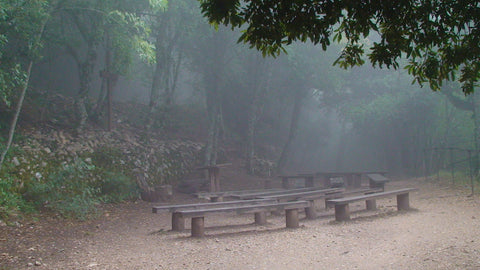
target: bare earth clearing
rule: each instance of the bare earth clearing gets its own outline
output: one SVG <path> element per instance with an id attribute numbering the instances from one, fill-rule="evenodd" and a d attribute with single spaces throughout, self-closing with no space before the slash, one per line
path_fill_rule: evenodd
<path id="1" fill-rule="evenodd" d="M 417 179 L 387 183 L 387 190 L 402 187 L 418 187 L 419 191 L 410 195 L 410 203 L 414 210 L 406 212 L 397 212 L 395 197 L 377 201 L 378 211 L 365 211 L 364 202 L 351 205 L 352 221 L 339 223 L 334 222 L 333 211 L 323 211 L 319 203 L 320 218 L 313 220 L 302 220 L 300 229 L 285 229 L 284 216 L 268 216 L 268 226 L 253 226 L 253 215 L 222 214 L 207 216 L 205 222 L 207 237 L 200 239 L 189 238 L 190 232 L 179 233 L 170 231 L 170 214 L 151 214 L 152 203 L 140 202 L 104 207 L 104 213 L 99 219 L 86 222 L 65 221 L 49 218 L 33 222 L 24 222 L 16 226 L 0 225 L 0 269 L 480 269 L 480 203 L 478 195 L 468 198 L 469 188 L 458 188 Z M 197 200 L 187 196 L 178 196 L 175 202 L 192 202 Z M 257 188 L 259 183 L 255 182 L 245 188 Z"/>

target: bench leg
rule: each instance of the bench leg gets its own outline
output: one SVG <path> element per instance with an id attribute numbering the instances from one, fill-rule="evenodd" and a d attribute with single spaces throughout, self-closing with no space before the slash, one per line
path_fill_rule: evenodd
<path id="1" fill-rule="evenodd" d="M 181 214 L 177 213 L 172 213 L 172 231 L 181 231 L 185 230 L 185 219 Z"/>
<path id="2" fill-rule="evenodd" d="M 362 176 L 358 174 L 354 174 L 356 175 L 353 175 L 353 180 L 354 184 L 353 182 L 354 187 L 358 188 L 362 186 L 361 185 Z"/>
<path id="3" fill-rule="evenodd" d="M 204 217 L 193 217 L 191 221 L 191 236 L 194 237 L 203 237 L 204 235 Z"/>
<path id="4" fill-rule="evenodd" d="M 298 209 L 287 209 L 286 212 L 286 227 L 289 228 L 298 228 L 299 226 Z"/>
<path id="5" fill-rule="evenodd" d="M 264 188 L 267 189 L 271 189 L 272 187 L 272 181 L 270 179 L 266 179 L 268 180 L 265 180 L 264 184 Z"/>
<path id="6" fill-rule="evenodd" d="M 212 202 L 223 202 L 223 197 L 221 196 L 217 196 L 219 197 L 211 197 L 210 200 Z"/>
<path id="7" fill-rule="evenodd" d="M 267 223 L 266 219 L 267 213 L 265 212 L 256 212 L 258 213 L 254 213 L 255 224 L 258 225 L 265 225 Z"/>
<path id="8" fill-rule="evenodd" d="M 330 178 L 326 176 L 322 176 L 321 179 L 322 183 L 324 188 L 330 188 L 331 184 L 330 182 Z"/>
<path id="9" fill-rule="evenodd" d="M 282 188 L 287 189 L 292 189 L 294 185 L 293 186 L 293 181 L 291 179 L 287 178 L 282 178 Z"/>
<path id="10" fill-rule="evenodd" d="M 314 178 L 312 177 L 306 177 L 305 180 L 305 187 L 314 187 Z"/>
<path id="11" fill-rule="evenodd" d="M 376 210 L 377 208 L 376 204 L 376 200 L 374 199 L 369 199 L 371 200 L 366 200 L 366 206 L 367 210 Z"/>
<path id="12" fill-rule="evenodd" d="M 305 212 L 307 220 L 308 219 L 315 219 L 317 217 L 317 213 L 316 213 L 314 201 L 310 201 L 310 206 L 305 208 Z"/>
<path id="13" fill-rule="evenodd" d="M 409 202 L 409 193 L 404 193 L 406 194 L 398 194 L 397 197 L 397 208 L 399 211 L 402 210 L 406 210 L 410 209 Z"/>
<path id="14" fill-rule="evenodd" d="M 343 221 L 350 220 L 349 204 L 339 204 L 339 205 L 335 205 L 335 217 L 336 221 Z"/>

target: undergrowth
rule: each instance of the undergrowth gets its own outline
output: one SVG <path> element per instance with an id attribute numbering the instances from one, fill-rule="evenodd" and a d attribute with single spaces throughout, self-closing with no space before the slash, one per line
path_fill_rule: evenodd
<path id="1" fill-rule="evenodd" d="M 55 169 L 49 171 L 48 175 L 36 174 L 24 174 L 29 179 L 24 179 L 19 176 L 17 166 L 10 164 L 4 167 L 0 173 L 0 219 L 6 220 L 24 213 L 35 211 L 50 211 L 58 214 L 65 218 L 70 218 L 84 220 L 95 216 L 99 213 L 97 206 L 101 203 L 117 203 L 138 197 L 138 188 L 135 182 L 120 172 L 110 171 L 79 158 L 70 164 L 56 164 Z"/>

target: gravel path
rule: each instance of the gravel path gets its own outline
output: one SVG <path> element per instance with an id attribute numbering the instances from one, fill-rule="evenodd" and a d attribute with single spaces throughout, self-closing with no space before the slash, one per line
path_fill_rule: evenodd
<path id="1" fill-rule="evenodd" d="M 78 224 L 55 220 L 34 223 L 13 229 L 7 226 L 0 227 L 0 261 L 5 269 L 230 269 L 480 269 L 480 197 L 468 197 L 468 188 L 454 188 L 418 180 L 396 181 L 388 184 L 388 189 L 417 186 L 420 190 L 410 195 L 410 204 L 415 209 L 405 212 L 396 212 L 396 198 L 377 200 L 378 211 L 365 211 L 364 203 L 351 204 L 352 220 L 348 222 L 334 222 L 333 211 L 320 211 L 318 220 L 300 220 L 301 227 L 297 229 L 285 229 L 284 216 L 269 216 L 267 226 L 253 226 L 253 215 L 222 214 L 207 216 L 205 222 L 207 237 L 200 239 L 189 238 L 190 233 L 170 232 L 170 216 L 166 214 L 152 214 L 150 208 L 153 204 L 141 202 L 108 207 L 101 219 Z M 179 198 L 183 201 L 193 199 Z"/>

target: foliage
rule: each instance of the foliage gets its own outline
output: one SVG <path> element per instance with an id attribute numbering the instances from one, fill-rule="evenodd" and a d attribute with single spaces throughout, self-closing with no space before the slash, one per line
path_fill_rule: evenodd
<path id="1" fill-rule="evenodd" d="M 4 220 L 18 213 L 19 211 L 28 212 L 32 210 L 31 206 L 25 202 L 19 192 L 19 187 L 12 176 L 2 172 L 0 175 L 0 220 Z"/>
<path id="2" fill-rule="evenodd" d="M 16 95 L 16 88 L 24 83 L 26 77 L 25 72 L 25 67 L 21 66 L 28 60 L 38 57 L 36 39 L 40 30 L 40 25 L 47 15 L 46 12 L 47 1 L 21 1 L 1 0 L 0 3 L 0 102 L 5 104 L 11 106 L 12 100 Z"/>
<path id="3" fill-rule="evenodd" d="M 365 52 L 373 66 L 399 67 L 399 58 L 405 56 L 410 60 L 406 70 L 421 84 L 428 82 L 433 90 L 438 90 L 444 80 L 454 80 L 459 69 L 464 93 L 471 93 L 480 77 L 480 32 L 478 26 L 480 22 L 480 7 L 477 1 L 472 0 L 462 1 L 415 1 L 411 0 L 399 1 L 376 0 L 372 1 L 316 1 L 298 0 L 274 1 L 268 0 L 248 1 L 232 0 L 234 1 L 200 0 L 203 13 L 212 23 L 230 25 L 234 28 L 242 28 L 247 25 L 240 39 L 268 55 L 277 55 L 287 45 L 297 41 L 305 42 L 309 40 L 316 44 L 320 44 L 324 50 L 330 45 L 331 40 L 345 42 L 345 47 L 337 62 L 340 66 L 347 67 L 363 64 Z M 381 37 L 366 49 L 361 40 L 373 33 Z"/>
<path id="4" fill-rule="evenodd" d="M 107 203 L 118 203 L 124 201 L 133 199 L 138 198 L 139 190 L 137 184 L 128 177 L 120 173 L 106 171 L 103 176 L 99 186 L 101 195 L 100 200 Z"/>
<path id="5" fill-rule="evenodd" d="M 38 179 L 30 182 L 27 187 L 27 191 L 24 195 L 26 199 L 34 204 L 38 208 L 44 207 L 58 213 L 67 218 L 72 218 L 85 219 L 96 212 L 96 207 L 99 202 L 97 198 L 101 190 L 93 186 L 89 179 L 90 173 L 95 167 L 88 164 L 81 160 L 79 160 L 70 165 L 64 165 L 59 171 L 54 173 L 43 179 Z"/>
<path id="6" fill-rule="evenodd" d="M 56 160 L 60 157 L 50 156 L 41 152 L 21 152 L 14 148 L 9 157 L 9 160 L 16 160 L 9 163 L 1 172 L 0 191 L 1 196 L 0 203 L 0 218 L 7 219 L 16 213 L 25 212 L 35 209 L 47 209 L 66 218 L 86 219 L 97 214 L 96 206 L 100 203 L 116 203 L 138 197 L 138 187 L 131 177 L 124 176 L 120 170 L 112 171 L 121 167 L 109 166 L 108 162 L 99 161 L 98 166 L 91 162 L 92 158 L 86 157 L 70 164 L 65 162 L 60 163 Z M 30 142 L 31 146 L 35 145 Z"/>

